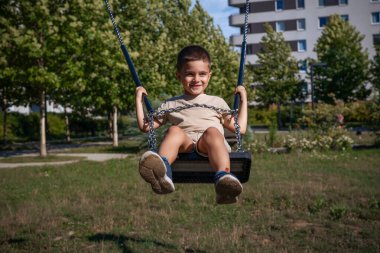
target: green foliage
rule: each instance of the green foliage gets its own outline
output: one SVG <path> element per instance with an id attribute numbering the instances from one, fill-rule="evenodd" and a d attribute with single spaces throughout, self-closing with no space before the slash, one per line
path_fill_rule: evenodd
<path id="1" fill-rule="evenodd" d="M 135 86 L 120 48 L 104 3 L 89 1 L 49 1 L 45 0 L 23 1 L 12 1 L 6 0 L 1 3 L 0 34 L 2 38 L 0 42 L 0 99 L 8 103 L 0 106 L 6 108 L 13 104 L 26 104 L 35 103 L 40 104 L 41 94 L 46 93 L 48 99 L 73 109 L 80 115 L 107 115 L 115 105 L 120 111 L 128 112 L 134 109 Z M 230 48 L 219 27 L 215 27 L 212 19 L 204 10 L 198 1 L 190 11 L 191 0 L 171 1 L 145 0 L 115 0 L 110 2 L 123 39 L 134 63 L 142 83 L 146 86 L 150 98 L 162 100 L 168 97 L 182 92 L 181 86 L 175 78 L 175 67 L 176 55 L 182 47 L 191 44 L 200 44 L 209 50 L 213 59 L 213 76 L 208 92 L 226 98 L 232 97 L 238 69 L 238 54 Z"/>
<path id="2" fill-rule="evenodd" d="M 272 120 L 272 121 L 269 128 L 269 136 L 268 141 L 267 143 L 269 147 L 273 147 L 275 143 L 276 139 L 277 131 L 277 126 L 274 120 Z"/>
<path id="3" fill-rule="evenodd" d="M 337 105 L 333 105 L 320 103 L 316 106 L 314 110 L 310 109 L 305 109 L 303 112 L 303 116 L 297 120 L 300 125 L 303 125 L 316 132 L 322 133 L 328 131 L 330 128 L 338 126 L 337 117 L 339 114 L 346 115 L 349 109 L 345 107 L 343 103 L 337 103 Z"/>
<path id="4" fill-rule="evenodd" d="M 314 134 L 312 134 L 306 137 L 300 137 L 289 135 L 286 137 L 283 144 L 289 151 L 296 150 L 303 152 L 304 151 L 315 151 L 320 150 L 318 151 L 337 150 L 342 151 L 351 150 L 354 142 L 350 136 L 349 138 L 349 133 L 345 129 L 339 128 L 331 128 L 325 132 L 321 132 Z"/>
<path id="5" fill-rule="evenodd" d="M 346 207 L 343 205 L 335 205 L 330 208 L 330 215 L 333 220 L 338 220 L 340 219 L 348 212 L 347 207 Z"/>
<path id="6" fill-rule="evenodd" d="M 371 64 L 371 82 L 374 87 L 375 91 L 379 92 L 378 93 L 379 99 L 380 97 L 380 45 L 376 45 L 375 47 L 376 53 Z"/>
<path id="7" fill-rule="evenodd" d="M 327 202 L 325 198 L 320 196 L 318 196 L 314 201 L 313 203 L 308 206 L 308 209 L 311 214 L 315 214 L 320 212 L 327 206 Z"/>
<path id="8" fill-rule="evenodd" d="M 251 108 L 250 106 L 249 111 L 249 125 L 264 125 L 268 126 L 270 125 L 272 121 L 276 119 L 276 112 L 273 110 L 269 109 Z"/>
<path id="9" fill-rule="evenodd" d="M 9 114 L 8 120 L 8 124 L 7 124 L 9 136 L 11 139 L 32 140 L 38 140 L 39 136 L 39 115 L 36 113 L 31 113 L 30 115 L 26 115 L 22 114 L 12 113 L 13 114 Z"/>
<path id="10" fill-rule="evenodd" d="M 289 44 L 285 40 L 282 33 L 276 33 L 269 24 L 265 24 L 266 35 L 261 40 L 262 48 L 258 55 L 257 67 L 254 68 L 254 81 L 263 85 L 263 87 L 258 89 L 256 94 L 257 96 L 257 101 L 261 101 L 264 105 L 268 106 L 274 103 L 285 103 L 295 98 L 295 95 L 298 94 L 298 90 L 300 86 L 296 76 L 298 72 L 297 63 L 294 57 L 291 56 L 291 49 Z"/>
<path id="11" fill-rule="evenodd" d="M 318 60 L 320 62 L 326 63 L 326 67 L 315 68 L 315 95 L 316 99 L 327 103 L 334 103 L 335 98 L 346 102 L 364 99 L 371 93 L 364 85 L 369 78 L 368 72 L 369 68 L 368 51 L 363 51 L 361 42 L 364 38 L 356 28 L 345 21 L 341 19 L 339 15 L 331 16 L 328 24 L 323 29 L 322 34 L 318 40 L 314 50 L 317 54 Z"/>
<path id="12" fill-rule="evenodd" d="M 62 114 L 54 114 L 50 113 L 52 114 L 48 114 L 47 120 L 48 128 L 48 132 L 47 134 L 49 139 L 64 139 L 66 132 L 66 128 L 64 119 Z"/>
<path id="13" fill-rule="evenodd" d="M 353 103 L 347 104 L 348 109 L 347 112 L 347 121 L 355 122 L 359 122 L 365 126 L 366 126 L 374 130 L 379 130 L 380 126 L 380 104 L 378 101 L 374 100 L 367 100 L 365 101 L 358 101 Z"/>

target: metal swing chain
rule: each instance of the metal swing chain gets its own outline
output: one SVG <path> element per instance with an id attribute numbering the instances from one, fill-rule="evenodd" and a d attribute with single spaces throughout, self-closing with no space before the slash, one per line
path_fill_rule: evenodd
<path id="1" fill-rule="evenodd" d="M 148 141 L 149 149 L 152 151 L 157 152 L 157 143 L 156 132 L 154 126 L 154 112 L 149 112 L 148 115 L 148 121 L 147 119 L 149 126 L 148 137 Z"/>
<path id="2" fill-rule="evenodd" d="M 118 39 L 120 44 L 120 45 L 124 45 L 124 43 L 120 34 L 120 32 L 117 25 L 114 17 L 110 6 L 108 1 L 106 0 L 105 1 L 105 3 L 109 13 L 111 20 L 112 23 Z"/>
<path id="3" fill-rule="evenodd" d="M 237 152 L 239 152 L 243 151 L 242 148 L 242 141 L 240 129 L 240 126 L 238 122 L 238 110 L 234 110 L 232 111 L 234 119 L 235 134 L 237 142 Z"/>
<path id="4" fill-rule="evenodd" d="M 150 150 L 155 151 L 157 150 L 157 140 L 155 131 L 154 126 L 154 118 L 161 118 L 167 114 L 175 112 L 179 112 L 186 109 L 195 108 L 205 108 L 213 110 L 221 114 L 229 114 L 233 115 L 234 119 L 235 134 L 237 141 L 237 151 L 240 152 L 242 151 L 242 144 L 241 139 L 240 126 L 238 122 L 238 110 L 232 110 L 224 109 L 204 104 L 199 104 L 195 103 L 197 104 L 192 104 L 181 106 L 174 108 L 164 109 L 166 110 L 155 111 L 151 113 L 148 113 L 148 119 L 144 119 L 148 122 L 149 126 L 148 139 L 148 143 Z"/>

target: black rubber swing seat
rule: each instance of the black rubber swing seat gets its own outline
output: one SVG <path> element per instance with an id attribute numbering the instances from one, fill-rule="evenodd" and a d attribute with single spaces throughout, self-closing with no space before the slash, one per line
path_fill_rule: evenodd
<path id="1" fill-rule="evenodd" d="M 177 160 L 172 164 L 173 178 L 174 183 L 213 183 L 214 179 L 215 171 L 211 167 L 209 163 L 208 158 L 200 156 L 200 155 L 194 152 L 195 153 L 183 153 L 179 154 Z M 251 156 L 252 156 L 250 152 L 232 152 L 230 153 L 231 172 L 239 179 L 241 183 L 247 182 L 249 178 L 251 165 Z"/>

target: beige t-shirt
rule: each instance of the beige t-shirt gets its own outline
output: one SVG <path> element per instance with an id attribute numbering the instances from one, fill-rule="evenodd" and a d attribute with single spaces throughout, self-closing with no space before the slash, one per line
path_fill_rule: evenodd
<path id="1" fill-rule="evenodd" d="M 164 124 L 168 122 L 181 128 L 196 142 L 205 130 L 210 127 L 216 127 L 224 136 L 223 119 L 223 115 L 215 110 L 207 108 L 196 107 L 182 110 L 178 112 L 167 113 L 164 117 L 157 120 L 161 123 Z M 205 94 L 201 94 L 194 98 L 187 95 L 183 95 L 172 98 L 166 101 L 159 107 L 158 111 L 188 105 L 199 104 L 203 104 L 226 110 L 231 110 L 227 104 L 222 98 Z"/>

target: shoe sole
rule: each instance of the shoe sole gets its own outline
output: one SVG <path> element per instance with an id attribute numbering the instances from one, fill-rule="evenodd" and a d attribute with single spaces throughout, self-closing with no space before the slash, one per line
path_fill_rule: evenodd
<path id="1" fill-rule="evenodd" d="M 218 182 L 215 186 L 216 195 L 216 202 L 219 204 L 230 204 L 235 203 L 237 202 L 237 198 L 241 193 L 243 189 L 242 185 L 241 184 L 237 179 L 230 175 L 224 175 Z"/>
<path id="2" fill-rule="evenodd" d="M 146 151 L 143 155 L 140 160 L 139 167 L 139 172 L 142 178 L 151 185 L 152 189 L 155 193 L 162 194 L 166 194 L 175 191 L 174 185 L 171 180 L 166 174 L 166 167 L 162 159 L 158 154 L 151 151 Z"/>

